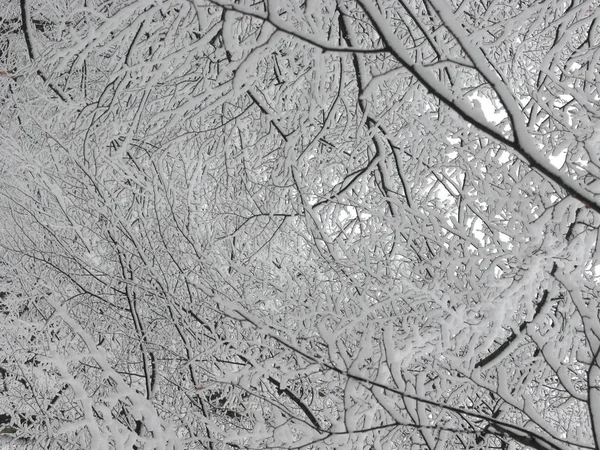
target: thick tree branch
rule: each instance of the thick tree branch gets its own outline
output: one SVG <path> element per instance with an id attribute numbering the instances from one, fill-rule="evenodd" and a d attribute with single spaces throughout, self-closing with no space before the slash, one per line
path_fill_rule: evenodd
<path id="1" fill-rule="evenodd" d="M 448 89 L 436 79 L 431 70 L 414 62 L 407 50 L 395 34 L 394 30 L 378 10 L 371 0 L 357 0 L 371 21 L 384 43 L 398 62 L 410 72 L 431 93 L 470 124 L 499 142 L 512 149 L 534 169 L 557 184 L 569 194 L 600 214 L 600 200 L 596 200 L 594 195 L 566 174 L 558 173 L 554 167 L 540 155 L 536 153 L 536 149 L 532 138 L 525 128 L 522 115 L 510 93 L 504 85 L 493 76 L 489 70 L 482 74 L 495 90 L 503 103 L 511 120 L 514 139 L 510 140 L 500 131 L 492 127 L 484 118 L 476 114 L 472 105 L 450 93 Z M 456 38 L 464 48 L 466 40 L 455 34 Z M 448 14 L 443 14 L 441 19 L 448 19 Z M 472 52 L 466 52 L 474 59 Z M 443 13 L 437 8 L 438 15 Z M 484 69 L 478 66 L 480 72 Z"/>

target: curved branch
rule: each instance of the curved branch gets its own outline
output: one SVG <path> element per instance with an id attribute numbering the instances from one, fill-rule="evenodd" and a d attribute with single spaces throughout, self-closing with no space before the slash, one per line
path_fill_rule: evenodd
<path id="1" fill-rule="evenodd" d="M 330 44 L 326 41 L 317 38 L 290 27 L 285 21 L 280 19 L 280 14 L 274 14 L 270 9 L 274 9 L 273 5 L 277 2 L 270 2 L 268 7 L 269 11 L 265 12 L 260 12 L 243 6 L 238 4 L 233 4 L 227 3 L 217 0 L 208 0 L 212 3 L 226 10 L 237 12 L 241 14 L 259 19 L 269 23 L 276 29 L 284 33 L 295 37 L 307 43 L 315 46 L 326 52 L 343 53 L 359 53 L 370 54 L 389 53 L 389 49 L 386 47 L 369 49 L 365 48 L 348 46 L 344 47 L 336 46 Z"/>

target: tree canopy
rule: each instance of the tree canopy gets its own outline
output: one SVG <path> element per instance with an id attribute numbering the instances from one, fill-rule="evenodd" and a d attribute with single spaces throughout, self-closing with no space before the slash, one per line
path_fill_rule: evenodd
<path id="1" fill-rule="evenodd" d="M 0 0 L 0 441 L 17 448 L 70 449 L 502 449 L 572 450 L 600 448 L 600 3 L 596 0 L 336 0 Z"/>

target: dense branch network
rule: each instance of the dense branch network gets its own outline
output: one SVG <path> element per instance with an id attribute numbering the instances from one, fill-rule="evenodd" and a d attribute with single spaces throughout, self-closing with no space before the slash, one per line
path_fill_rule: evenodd
<path id="1" fill-rule="evenodd" d="M 598 12 L 593 1 L 558 4 L 521 3 L 383 0 L 253 1 L 195 0 L 88 2 L 74 9 L 72 0 L 51 3 L 4 0 L 0 25 L 0 139 L 3 143 L 0 185 L 0 328 L 0 439 L 32 447 L 243 449 L 247 448 L 483 448 L 592 449 L 598 446 L 600 347 L 598 255 L 600 205 L 594 180 L 600 176 L 598 156 Z"/>

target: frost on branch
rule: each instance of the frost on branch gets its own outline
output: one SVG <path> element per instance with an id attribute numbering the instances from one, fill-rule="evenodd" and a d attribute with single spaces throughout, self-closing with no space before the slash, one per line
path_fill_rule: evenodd
<path id="1" fill-rule="evenodd" d="M 598 447 L 598 335 L 598 175 L 598 7 L 592 0 L 561 4 L 382 0 L 182 1 L 51 2 L 6 0 L 0 9 L 0 70 L 12 75 L 0 78 L 0 329 L 0 438 L 22 448 L 225 449 L 258 448 L 499 448 L 573 449 Z"/>

